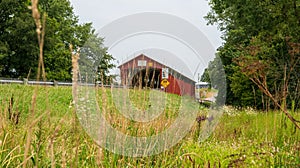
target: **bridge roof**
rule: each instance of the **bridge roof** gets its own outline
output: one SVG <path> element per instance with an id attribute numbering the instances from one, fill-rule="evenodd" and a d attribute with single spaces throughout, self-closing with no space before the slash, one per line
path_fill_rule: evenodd
<path id="1" fill-rule="evenodd" d="M 121 60 L 121 64 L 117 67 L 120 67 L 125 64 L 142 55 L 151 59 L 154 61 L 155 61 L 172 69 L 186 77 L 194 81 L 194 76 L 190 68 L 186 65 L 182 59 L 171 53 L 163 50 L 154 50 L 150 49 L 148 50 L 144 50 L 140 52 L 136 53 L 132 56 L 128 57 L 122 61 Z"/>

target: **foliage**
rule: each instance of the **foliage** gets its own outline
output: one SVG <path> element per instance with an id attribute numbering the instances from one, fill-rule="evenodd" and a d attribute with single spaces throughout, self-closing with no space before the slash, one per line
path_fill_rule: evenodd
<path id="1" fill-rule="evenodd" d="M 115 67 L 115 65 L 111 62 L 115 59 L 107 52 L 107 48 L 103 46 L 103 38 L 99 37 L 96 33 L 93 33 L 89 38 L 84 45 L 80 50 L 80 62 L 79 60 L 81 74 L 86 72 L 90 73 L 92 72 L 93 79 L 95 79 L 103 84 L 108 85 L 112 83 L 113 77 L 112 75 L 109 75 L 109 70 Z M 83 80 L 85 79 L 80 79 Z"/>
<path id="2" fill-rule="evenodd" d="M 225 42 L 223 46 L 219 48 L 219 54 L 225 67 L 227 78 L 227 104 L 230 104 L 243 107 L 248 106 L 255 106 L 258 108 L 270 109 L 275 107 L 274 103 L 270 102 L 266 96 L 262 98 L 260 102 L 257 101 L 261 91 L 260 87 L 254 84 L 249 73 L 259 75 L 265 76 L 266 87 L 279 103 L 287 102 L 287 106 L 291 109 L 291 102 L 294 102 L 299 109 L 299 73 L 300 57 L 298 52 L 299 48 L 300 21 L 299 17 L 300 7 L 299 1 L 295 0 L 268 1 L 248 0 L 244 1 L 240 0 L 211 0 L 210 3 L 212 9 L 206 17 L 210 24 L 218 24 L 224 35 L 223 38 Z M 286 91 L 295 91 L 297 95 Z M 258 74 L 260 72 L 265 74 Z"/>
<path id="3" fill-rule="evenodd" d="M 41 13 L 47 13 L 46 26 L 46 33 L 45 40 L 44 55 L 47 78 L 53 80 L 71 80 L 71 52 L 69 49 L 69 45 L 71 44 L 76 47 L 82 46 L 89 37 L 91 33 L 92 26 L 91 23 L 88 23 L 80 25 L 78 22 L 78 18 L 74 14 L 73 9 L 69 1 L 65 0 L 62 1 L 58 0 L 43 0 L 38 2 L 41 9 Z"/>
<path id="4" fill-rule="evenodd" d="M 201 82 L 204 82 L 211 83 L 210 79 L 209 72 L 208 68 L 206 68 L 203 73 L 201 77 Z"/>
<path id="5" fill-rule="evenodd" d="M 0 30 L 0 76 L 4 77 L 19 78 L 35 78 L 37 73 L 38 54 L 39 52 L 35 25 L 31 15 L 31 11 L 27 8 L 30 6 L 30 1 L 24 0 L 2 0 L 0 3 L 0 17 L 1 21 Z M 44 28 L 45 30 L 44 61 L 47 80 L 52 80 L 71 81 L 71 71 L 72 67 L 71 62 L 71 52 L 68 45 L 72 44 L 75 50 L 80 47 L 84 46 L 85 42 L 90 38 L 96 37 L 91 23 L 79 24 L 78 16 L 75 16 L 72 6 L 68 0 L 39 0 L 39 9 L 42 15 L 45 13 L 46 24 Z M 98 50 L 106 50 L 101 44 Z M 110 57 L 106 59 L 111 59 Z"/>
<path id="6" fill-rule="evenodd" d="M 0 43 L 1 47 L 0 66 L 0 75 L 7 77 L 17 77 L 21 76 L 26 77 L 32 67 L 37 67 L 38 49 L 38 45 L 36 36 L 35 31 L 35 25 L 30 12 L 27 7 L 26 4 L 27 1 L 23 0 L 4 0 L 0 2 L 1 21 L 0 30 L 0 37 L 1 41 Z"/>
<path id="7" fill-rule="evenodd" d="M 226 87 L 227 89 L 226 81 L 225 77 L 226 78 L 222 62 L 222 61 L 217 53 L 216 56 L 214 60 L 210 62 L 209 61 L 208 69 L 207 67 L 201 77 L 201 81 L 206 82 L 208 82 L 210 85 L 210 89 L 211 87 L 218 90 L 218 94 L 216 98 L 216 100 L 217 104 L 222 105 L 224 105 L 225 102 L 224 101 L 226 98 Z"/>

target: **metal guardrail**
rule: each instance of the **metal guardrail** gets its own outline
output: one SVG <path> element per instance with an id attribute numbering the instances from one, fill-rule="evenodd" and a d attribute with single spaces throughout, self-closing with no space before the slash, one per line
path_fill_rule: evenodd
<path id="1" fill-rule="evenodd" d="M 67 82 L 49 81 L 38 81 L 23 79 L 24 80 L 16 79 L 0 79 L 0 84 L 15 84 L 32 85 L 39 85 L 56 86 L 72 86 L 73 83 L 71 82 Z M 91 83 L 79 83 L 80 86 L 88 86 L 93 87 L 98 85 L 100 87 L 104 87 L 109 88 L 107 87 L 122 88 L 126 88 L 126 87 L 118 85 L 103 85 L 99 83 L 95 84 Z"/>
<path id="2" fill-rule="evenodd" d="M 58 82 L 57 85 L 60 86 L 72 86 L 72 83 L 62 82 Z"/>
<path id="3" fill-rule="evenodd" d="M 55 85 L 55 82 L 49 82 L 45 81 L 47 82 L 39 81 L 28 81 L 28 83 L 26 84 L 31 85 Z"/>
<path id="4" fill-rule="evenodd" d="M 20 80 L 1 80 L 0 78 L 0 83 L 12 83 L 23 84 L 24 82 Z"/>
<path id="5" fill-rule="evenodd" d="M 70 82 L 66 82 L 50 81 L 38 81 L 23 79 L 24 80 L 14 79 L 0 79 L 0 84 L 16 84 L 33 85 L 44 85 L 61 86 L 72 86 L 72 83 Z"/>

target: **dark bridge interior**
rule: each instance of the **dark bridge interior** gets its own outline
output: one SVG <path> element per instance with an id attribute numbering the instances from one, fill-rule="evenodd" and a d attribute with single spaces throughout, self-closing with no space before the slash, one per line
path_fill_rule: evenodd
<path id="1" fill-rule="evenodd" d="M 143 69 L 138 72 L 133 76 L 132 81 L 132 85 L 133 87 L 146 88 L 160 88 L 160 71 L 161 70 L 152 68 L 150 69 Z"/>

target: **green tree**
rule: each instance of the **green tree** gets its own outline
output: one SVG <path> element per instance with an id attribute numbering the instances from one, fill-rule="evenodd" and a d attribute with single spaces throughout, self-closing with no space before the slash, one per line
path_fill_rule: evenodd
<path id="1" fill-rule="evenodd" d="M 109 75 L 109 71 L 116 66 L 111 62 L 115 59 L 111 56 L 113 55 L 108 54 L 107 49 L 103 44 L 103 38 L 99 37 L 98 34 L 97 35 L 93 29 L 93 33 L 82 48 L 81 47 L 80 54 L 80 71 L 83 75 L 81 80 L 84 81 L 86 76 L 83 74 L 87 72 L 90 79 L 89 82 L 96 82 L 95 80 L 102 83 L 103 84 L 111 84 L 114 77 L 113 75 Z"/>
<path id="2" fill-rule="evenodd" d="M 27 7 L 26 4 L 27 1 L 23 0 L 4 0 L 0 2 L 0 15 L 1 19 L 0 32 L 1 45 L 0 50 L 0 75 L 7 77 L 17 77 L 21 76 L 26 77 L 32 67 L 37 67 L 38 50 L 38 46 L 35 31 L 35 25 L 30 12 Z"/>
<path id="3" fill-rule="evenodd" d="M 262 89 L 254 83 L 252 77 L 247 73 L 256 70 L 258 76 L 260 71 L 265 73 L 266 81 L 265 79 L 266 86 L 272 95 L 276 95 L 276 101 L 285 104 L 286 98 L 294 102 L 299 108 L 299 96 L 288 94 L 287 90 L 295 90 L 300 95 L 297 87 L 299 87 L 297 73 L 299 65 L 299 53 L 295 52 L 291 55 L 291 51 L 295 49 L 299 42 L 300 25 L 299 12 L 299 1 L 295 0 L 281 0 L 277 1 L 269 0 L 264 1 L 252 0 L 211 0 L 210 4 L 212 8 L 211 12 L 206 17 L 210 24 L 218 24 L 224 35 L 225 44 L 219 48 L 219 53 L 225 67 L 227 83 L 227 104 L 231 104 L 239 106 L 256 106 L 260 108 L 265 107 L 273 108 L 275 103 L 270 103 L 266 106 L 264 102 L 266 102 L 265 98 L 261 99 L 262 101 L 258 103 L 258 97 Z M 260 65 L 266 65 L 266 67 L 261 69 L 256 69 Z M 287 74 L 288 70 L 293 72 Z"/>
<path id="4" fill-rule="evenodd" d="M 47 13 L 46 30 L 45 43 L 44 52 L 45 66 L 46 70 L 47 78 L 53 80 L 71 80 L 71 52 L 69 49 L 69 45 L 72 44 L 76 48 L 83 46 L 87 39 L 91 36 L 92 32 L 92 23 L 79 24 L 78 17 L 74 14 L 72 6 L 68 0 L 40 0 L 39 4 L 41 11 Z"/>
<path id="5" fill-rule="evenodd" d="M 208 68 L 206 68 L 201 76 L 201 82 L 204 82 L 211 83 L 210 79 L 209 72 Z"/>
<path id="6" fill-rule="evenodd" d="M 30 1 L 26 0 L 2 0 L 0 3 L 0 17 L 1 21 L 0 30 L 0 76 L 16 78 L 23 78 L 28 76 L 32 78 L 36 77 L 38 58 L 38 44 L 35 29 L 35 24 L 28 6 L 30 6 Z M 46 32 L 44 50 L 44 61 L 47 80 L 71 80 L 71 51 L 69 51 L 69 45 L 71 44 L 76 48 L 83 46 L 85 42 L 92 34 L 92 23 L 79 24 L 78 17 L 74 14 L 72 6 L 68 0 L 39 0 L 39 6 L 41 13 L 46 13 L 46 24 L 44 28 Z"/>
<path id="7" fill-rule="evenodd" d="M 225 103 L 226 95 L 226 87 L 227 89 L 225 72 L 223 66 L 223 65 L 218 53 L 217 52 L 216 56 L 213 61 L 209 62 L 208 69 L 207 67 L 201 77 L 201 81 L 206 82 L 208 82 L 210 86 L 211 87 L 218 90 L 218 94 L 216 100 L 217 104 L 222 105 Z"/>

